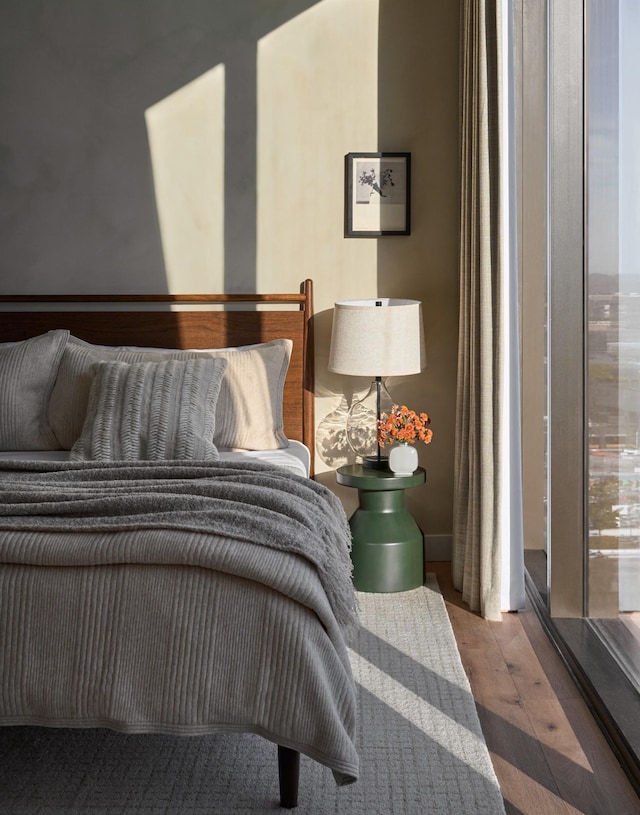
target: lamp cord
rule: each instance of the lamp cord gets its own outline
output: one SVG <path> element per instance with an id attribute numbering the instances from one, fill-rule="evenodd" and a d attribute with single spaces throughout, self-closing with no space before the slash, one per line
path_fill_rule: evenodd
<path id="1" fill-rule="evenodd" d="M 379 467 L 381 463 L 381 451 L 378 439 L 378 432 L 379 422 L 381 418 L 381 384 L 382 380 L 381 376 L 376 376 L 376 403 L 377 411 L 376 409 L 377 419 L 375 433 L 375 439 L 377 454 L 377 463 Z M 382 307 L 382 300 L 376 300 L 376 307 Z"/>

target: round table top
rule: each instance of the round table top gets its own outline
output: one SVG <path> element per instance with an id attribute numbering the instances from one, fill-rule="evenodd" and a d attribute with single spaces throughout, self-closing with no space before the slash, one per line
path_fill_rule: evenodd
<path id="1" fill-rule="evenodd" d="M 398 475 L 386 469 L 365 468 L 360 464 L 340 466 L 336 472 L 336 479 L 339 484 L 364 490 L 377 491 L 404 489 L 419 486 L 426 482 L 426 470 L 420 466 L 411 475 Z"/>

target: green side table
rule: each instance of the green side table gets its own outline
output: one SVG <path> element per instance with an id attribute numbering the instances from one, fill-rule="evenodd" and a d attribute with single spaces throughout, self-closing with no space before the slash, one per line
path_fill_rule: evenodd
<path id="1" fill-rule="evenodd" d="M 404 490 L 424 484 L 426 479 L 426 471 L 420 467 L 411 475 L 397 475 L 389 471 L 364 468 L 360 465 L 348 465 L 337 468 L 336 477 L 338 484 L 358 489 L 359 505 L 349 521 L 353 539 L 352 548 L 353 576 L 354 587 L 358 590 L 368 592 L 395 592 L 408 590 L 424 585 L 424 570 L 423 535 L 415 521 L 405 507 Z"/>

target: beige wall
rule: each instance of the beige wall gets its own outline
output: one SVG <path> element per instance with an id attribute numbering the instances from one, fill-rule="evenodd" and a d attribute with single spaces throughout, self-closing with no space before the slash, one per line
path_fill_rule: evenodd
<path id="1" fill-rule="evenodd" d="M 316 285 L 317 459 L 318 478 L 334 485 L 333 469 L 346 460 L 342 455 L 327 456 L 323 443 L 344 424 L 345 394 L 368 387 L 366 380 L 350 381 L 327 370 L 332 305 L 336 299 L 381 296 L 408 297 L 423 300 L 428 365 L 423 374 L 388 383 L 393 397 L 432 414 L 434 441 L 420 450 L 421 463 L 428 469 L 428 488 L 406 495 L 413 512 L 426 534 L 445 535 L 451 532 L 456 356 L 457 350 L 458 74 L 458 4 L 413 1 L 325 0 L 260 41 L 258 65 L 258 238 L 257 277 L 260 288 L 295 287 L 302 277 L 312 277 Z M 374 239 L 343 238 L 343 156 L 358 149 L 412 152 L 412 236 Z M 356 500 L 344 490 L 345 500 Z"/>
<path id="2" fill-rule="evenodd" d="M 151 17 L 136 4 L 94 2 L 92 17 L 81 0 L 65 4 L 67 18 L 59 20 L 33 0 L 26 0 L 16 9 L 0 9 L 0 24 L 14 30 L 23 50 L 13 55 L 12 82 L 0 91 L 12 117 L 4 130 L 0 192 L 7 216 L 0 216 L 0 237 L 5 249 L 0 265 L 0 286 L 3 292 L 195 291 L 294 291 L 305 277 L 314 279 L 316 300 L 317 420 L 320 441 L 327 440 L 333 419 L 343 420 L 344 399 L 369 384 L 327 372 L 332 304 L 337 299 L 380 295 L 422 299 L 428 364 L 423 374 L 388 383 L 393 397 L 433 416 L 434 442 L 419 453 L 428 472 L 427 487 L 408 494 L 409 505 L 427 535 L 447 536 L 451 531 L 457 330 L 458 106 L 459 5 L 438 0 L 257 0 L 248 4 L 178 2 Z M 412 155 L 412 233 L 409 237 L 343 238 L 344 155 L 349 151 L 409 151 Z M 317 452 L 318 478 L 334 486 L 333 470 L 344 459 L 328 455 L 320 442 Z M 345 490 L 345 501 L 351 506 L 356 496 Z"/>

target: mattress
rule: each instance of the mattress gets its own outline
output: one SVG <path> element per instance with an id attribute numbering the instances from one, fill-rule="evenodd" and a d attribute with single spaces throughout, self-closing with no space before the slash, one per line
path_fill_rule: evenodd
<path id="1" fill-rule="evenodd" d="M 304 477 L 309 475 L 310 461 L 310 454 L 308 448 L 300 442 L 291 439 L 287 448 L 261 451 L 247 450 L 233 450 L 223 448 L 219 450 L 221 461 L 230 462 L 248 460 L 256 460 L 284 468 L 288 471 Z M 23 461 L 69 461 L 69 450 L 48 451 L 0 451 L 0 461 L 18 460 Z"/>

